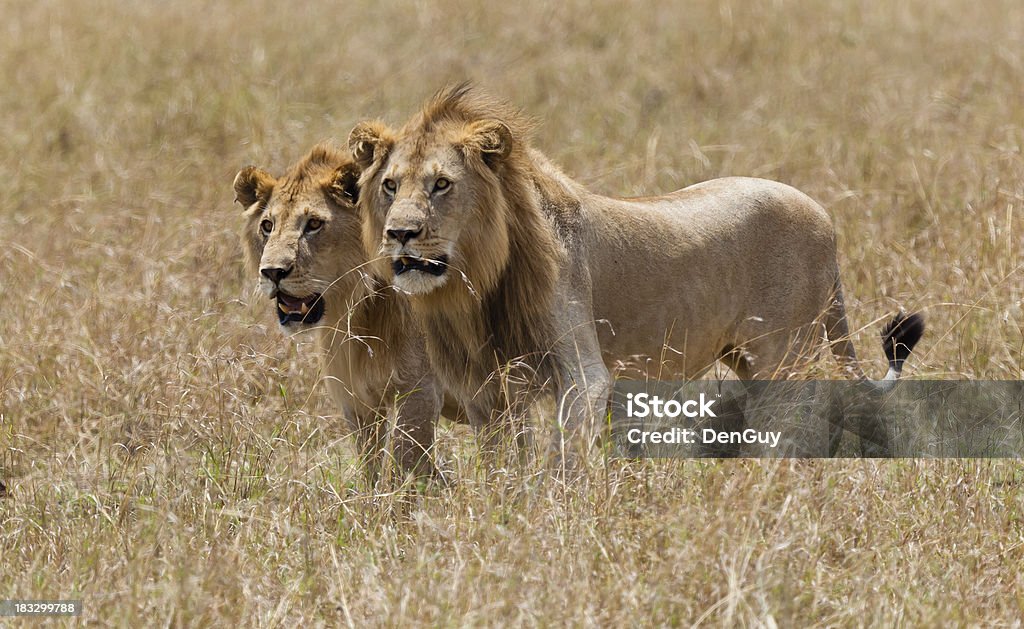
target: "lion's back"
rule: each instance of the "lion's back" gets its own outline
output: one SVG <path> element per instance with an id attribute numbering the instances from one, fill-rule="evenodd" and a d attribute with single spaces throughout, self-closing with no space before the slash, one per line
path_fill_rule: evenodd
<path id="1" fill-rule="evenodd" d="M 616 353 L 647 345 L 646 353 L 658 351 L 665 330 L 685 328 L 687 357 L 708 364 L 720 349 L 719 339 L 729 335 L 739 322 L 754 316 L 785 329 L 812 319 L 825 308 L 838 272 L 832 223 L 826 212 L 808 196 L 785 184 L 752 178 L 724 178 L 704 182 L 664 196 L 635 199 L 610 199 L 592 196 L 585 205 L 590 238 L 585 251 L 592 278 L 595 315 L 614 324 L 617 333 L 605 342 Z"/>

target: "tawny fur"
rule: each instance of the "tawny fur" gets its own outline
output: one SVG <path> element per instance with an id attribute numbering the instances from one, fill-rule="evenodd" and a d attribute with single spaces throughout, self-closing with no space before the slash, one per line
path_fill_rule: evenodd
<path id="1" fill-rule="evenodd" d="M 414 308 L 427 330 L 427 348 L 447 388 L 486 407 L 498 398 L 488 383 L 493 370 L 524 361 L 542 382 L 554 385 L 562 422 L 572 430 L 603 410 L 610 383 L 609 368 L 635 376 L 665 379 L 697 377 L 720 359 L 744 379 L 784 377 L 812 359 L 826 335 L 837 357 L 856 377 L 864 378 L 848 336 L 832 222 L 824 210 L 808 196 L 784 184 L 759 179 L 727 178 L 705 182 L 664 196 L 632 199 L 609 198 L 588 192 L 530 146 L 530 121 L 506 104 L 461 86 L 440 92 L 397 134 L 379 122 L 359 124 L 350 135 L 350 146 L 363 169 L 361 202 L 369 219 L 363 229 L 367 247 L 379 246 L 386 255 L 448 260 L 449 272 L 439 279 L 410 273 L 392 280 L 410 293 Z M 441 178 L 452 183 L 440 192 L 431 187 Z M 416 234 L 404 243 L 391 234 Z"/>

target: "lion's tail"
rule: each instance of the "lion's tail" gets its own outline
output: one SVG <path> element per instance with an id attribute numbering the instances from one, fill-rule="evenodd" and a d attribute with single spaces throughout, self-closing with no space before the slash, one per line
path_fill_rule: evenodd
<path id="1" fill-rule="evenodd" d="M 900 310 L 884 327 L 881 334 L 884 351 L 889 363 L 889 369 L 884 380 L 897 380 L 902 371 L 904 363 L 924 333 L 925 327 L 924 317 L 919 313 L 906 314 Z"/>
<path id="2" fill-rule="evenodd" d="M 906 314 L 900 311 L 884 327 L 882 331 L 883 350 L 889 363 L 889 370 L 879 385 L 887 389 L 899 378 L 906 360 L 925 331 L 924 317 L 920 313 Z M 850 337 L 842 290 L 840 282 L 836 278 L 833 298 L 826 314 L 826 334 L 833 353 L 842 366 L 856 378 L 867 379 L 859 363 Z"/>

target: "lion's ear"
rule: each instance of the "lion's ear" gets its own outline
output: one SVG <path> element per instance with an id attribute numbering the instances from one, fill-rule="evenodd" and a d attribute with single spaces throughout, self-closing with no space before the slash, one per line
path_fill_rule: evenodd
<path id="1" fill-rule="evenodd" d="M 475 122 L 468 126 L 462 145 L 465 151 L 478 153 L 488 165 L 492 166 L 509 155 L 513 147 L 513 133 L 507 124 L 498 120 L 484 120 Z"/>
<path id="2" fill-rule="evenodd" d="M 348 144 L 356 162 L 362 169 L 367 169 L 374 163 L 384 159 L 395 144 L 395 137 L 392 131 L 384 124 L 378 121 L 365 121 L 356 125 L 349 134 Z"/>
<path id="3" fill-rule="evenodd" d="M 235 200 L 245 208 L 249 207 L 258 200 L 267 198 L 275 183 L 274 179 L 266 172 L 254 166 L 250 166 L 241 170 L 234 179 L 233 187 L 236 196 Z"/>
<path id="4" fill-rule="evenodd" d="M 336 203 L 340 205 L 354 204 L 358 203 L 358 180 L 362 170 L 357 163 L 349 163 L 337 168 L 325 185 L 324 189 L 328 196 Z"/>

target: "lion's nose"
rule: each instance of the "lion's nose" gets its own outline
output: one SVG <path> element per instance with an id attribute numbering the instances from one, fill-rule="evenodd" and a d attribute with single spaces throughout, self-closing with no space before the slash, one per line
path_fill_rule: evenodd
<path id="1" fill-rule="evenodd" d="M 280 283 L 280 281 L 289 275 L 292 270 L 292 266 L 286 269 L 278 267 L 265 267 L 260 269 L 261 274 L 276 284 Z"/>
<path id="2" fill-rule="evenodd" d="M 422 232 L 422 229 L 413 229 L 406 228 L 402 229 L 387 229 L 386 234 L 389 239 L 397 241 L 404 246 L 406 244 L 412 239 L 419 236 Z"/>

